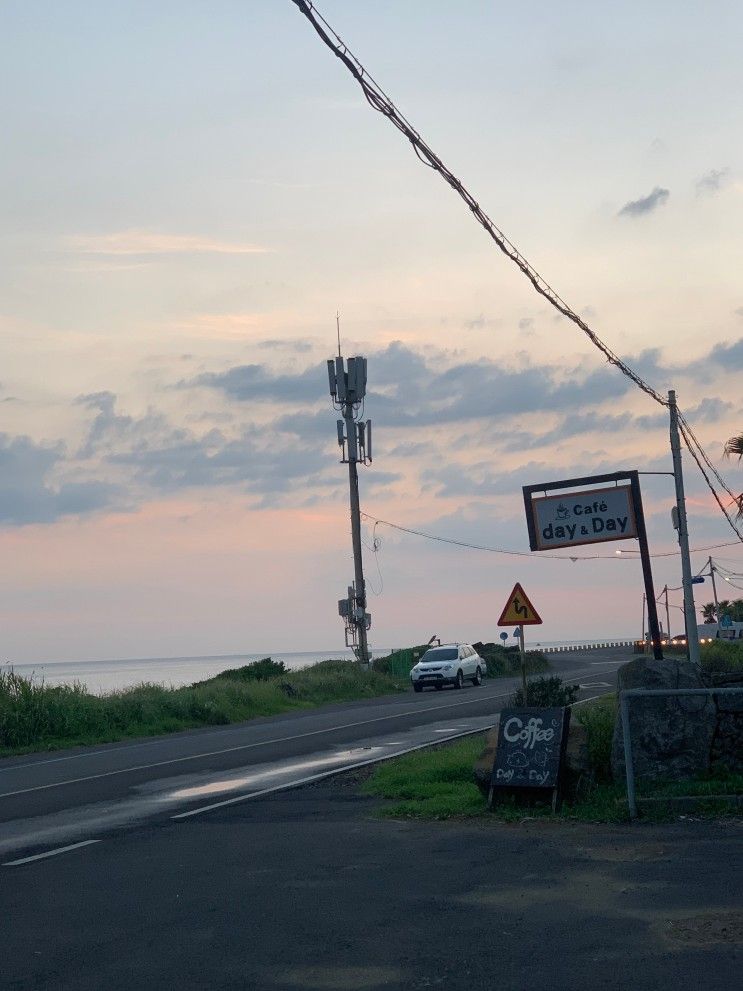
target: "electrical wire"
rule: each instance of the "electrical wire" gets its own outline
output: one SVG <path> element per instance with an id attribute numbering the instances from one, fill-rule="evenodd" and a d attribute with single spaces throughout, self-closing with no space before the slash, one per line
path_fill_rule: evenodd
<path id="1" fill-rule="evenodd" d="M 440 536 L 411 527 L 407 527 L 375 517 L 362 511 L 361 517 L 375 524 L 383 525 L 397 531 L 422 537 L 433 541 L 469 549 L 509 556 L 531 558 L 533 552 L 493 547 Z M 562 555 L 540 552 L 538 557 L 575 562 L 582 560 L 637 560 L 624 555 L 641 553 L 633 549 L 623 549 L 613 555 L 600 554 L 590 555 Z M 739 546 L 738 541 L 691 549 L 689 553 L 697 553 L 728 546 Z M 677 551 L 650 553 L 651 558 L 675 557 L 681 552 Z"/>
<path id="2" fill-rule="evenodd" d="M 723 579 L 730 585 L 735 588 L 743 591 L 743 585 L 740 585 L 734 582 L 730 579 L 728 578 Z"/>
<path id="3" fill-rule="evenodd" d="M 371 544 L 367 543 L 362 536 L 362 542 L 365 547 L 374 554 L 375 562 L 379 578 L 379 589 L 376 590 L 370 580 L 366 580 L 373 595 L 378 596 L 382 594 L 384 587 L 384 581 L 379 561 L 379 551 L 382 545 L 382 540 L 376 533 L 377 522 L 375 522 L 372 533 L 372 540 Z M 363 517 L 365 513 L 359 514 Z"/>
<path id="4" fill-rule="evenodd" d="M 725 506 L 709 477 L 699 457 L 694 449 L 694 443 L 706 465 L 710 467 L 717 478 L 721 480 L 719 474 L 711 464 L 710 460 L 682 417 L 679 417 L 679 428 L 688 449 L 696 463 L 703 477 L 731 528 L 740 540 L 743 541 L 743 535 Z M 737 500 L 723 480 L 723 488 L 731 495 L 733 502 L 737 504 Z"/>
<path id="5" fill-rule="evenodd" d="M 576 325 L 607 360 L 661 406 L 668 407 L 669 402 L 613 351 L 586 322 L 582 317 L 573 310 L 529 262 L 480 206 L 471 193 L 438 156 L 351 51 L 310 0 L 291 0 L 307 19 L 319 37 L 334 55 L 339 58 L 357 82 L 370 106 L 389 120 L 392 125 L 406 137 L 420 161 L 438 173 L 456 194 L 462 199 L 477 221 L 507 258 L 516 265 L 532 285 L 535 291 L 545 299 L 560 313 Z M 686 420 L 679 414 L 682 434 L 689 450 L 700 469 L 719 506 L 739 540 L 743 543 L 743 535 L 731 518 L 701 463 L 700 457 L 715 476 L 720 484 L 743 512 L 743 496 L 738 499 L 732 493 L 696 439 Z M 696 444 L 697 452 L 692 446 L 692 440 Z"/>
<path id="6" fill-rule="evenodd" d="M 315 8 L 311 0 L 291 0 L 309 21 L 326 46 L 340 59 L 359 84 L 369 105 L 384 116 L 408 139 L 421 162 L 439 173 L 456 194 L 463 200 L 476 219 L 503 253 L 521 270 L 537 292 L 564 316 L 577 325 L 589 339 L 604 355 L 609 362 L 617 367 L 639 387 L 662 406 L 668 406 L 668 400 L 662 396 L 605 344 L 593 330 L 560 296 L 528 261 L 485 212 L 466 187 L 448 168 L 424 140 L 408 119 L 404 116 L 326 20 Z"/>

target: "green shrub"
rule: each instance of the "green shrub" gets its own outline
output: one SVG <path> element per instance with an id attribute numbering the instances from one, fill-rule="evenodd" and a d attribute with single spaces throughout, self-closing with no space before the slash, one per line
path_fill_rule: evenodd
<path id="1" fill-rule="evenodd" d="M 528 682 L 528 705 L 536 707 L 560 707 L 569 705 L 576 701 L 580 690 L 579 685 L 565 685 L 560 677 L 555 676 L 547 678 L 539 678 Z M 520 707 L 527 704 L 524 698 L 523 690 L 519 689 L 514 695 L 511 701 L 513 706 Z"/>
<path id="2" fill-rule="evenodd" d="M 723 640 L 714 640 L 710 643 L 700 645 L 700 658 L 703 669 L 714 673 L 737 672 L 743 672 L 743 643 Z"/>
<path id="3" fill-rule="evenodd" d="M 472 645 L 485 661 L 487 668 L 487 674 L 491 677 L 513 676 L 519 674 L 521 670 L 520 650 L 517 645 L 506 647 L 500 644 L 479 642 Z M 542 651 L 535 650 L 527 650 L 525 658 L 527 673 L 537 673 L 546 671 L 550 669 L 549 661 Z"/>
<path id="4" fill-rule="evenodd" d="M 613 735 L 616 716 L 616 696 L 609 695 L 578 709 L 576 713 L 578 721 L 586 730 L 589 763 L 598 781 L 607 782 L 611 780 L 611 755 Z"/>
<path id="5" fill-rule="evenodd" d="M 253 680 L 264 681 L 284 675 L 288 670 L 283 661 L 275 661 L 270 657 L 266 657 L 258 661 L 253 662 L 235 669 L 228 669 L 220 673 L 210 680 L 242 680 L 249 681 Z"/>

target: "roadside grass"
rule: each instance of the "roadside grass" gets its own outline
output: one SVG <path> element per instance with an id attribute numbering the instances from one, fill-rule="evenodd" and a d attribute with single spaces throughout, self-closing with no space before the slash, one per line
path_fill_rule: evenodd
<path id="1" fill-rule="evenodd" d="M 611 782 L 609 761 L 616 700 L 615 696 L 606 696 L 576 710 L 574 716 L 586 728 L 589 757 L 595 776 L 593 784 L 586 790 L 578 789 L 576 795 L 565 798 L 559 813 L 553 814 L 548 800 L 525 803 L 508 794 L 498 800 L 491 812 L 473 777 L 473 766 L 483 747 L 484 733 L 410 754 L 381 764 L 361 786 L 362 793 L 387 800 L 376 812 L 380 817 L 425 819 L 474 818 L 486 817 L 506 822 L 520 822 L 526 819 L 551 819 L 588 822 L 620 823 L 629 821 L 624 784 Z M 638 789 L 638 797 L 743 795 L 743 776 L 730 774 L 718 777 L 655 785 L 651 788 Z M 692 816 L 740 815 L 743 810 L 712 799 L 695 805 Z M 668 822 L 678 819 L 678 811 L 669 805 L 642 806 L 643 819 L 656 822 Z"/>
<path id="2" fill-rule="evenodd" d="M 716 673 L 743 672 L 743 645 L 740 641 L 734 642 L 722 640 L 714 640 L 709 643 L 700 645 L 700 656 L 702 667 L 708 671 Z"/>
<path id="3" fill-rule="evenodd" d="M 407 690 L 408 678 L 361 670 L 354 662 L 328 660 L 305 669 L 274 674 L 263 661 L 257 663 L 266 678 L 247 671 L 252 665 L 219 674 L 209 680 L 180 688 L 144 683 L 123 691 L 94 696 L 81 684 L 54 686 L 10 672 L 0 672 L 0 756 L 115 741 L 134 737 L 158 735 L 191 728 L 232 723 L 330 703 L 372 698 Z"/>
<path id="4" fill-rule="evenodd" d="M 394 655 L 376 660 L 371 671 L 362 670 L 357 664 L 343 660 L 328 660 L 297 671 L 288 670 L 282 662 L 266 658 L 239 668 L 226 670 L 207 680 L 178 688 L 145 682 L 127 689 L 99 695 L 89 693 L 83 684 L 49 686 L 41 679 L 23 677 L 12 671 L 0 672 L 0 757 L 37 751 L 52 750 L 155 735 L 208 726 L 223 725 L 334 703 L 368 699 L 406 691 L 409 687 L 409 665 L 397 669 L 390 662 Z M 533 660 L 537 670 L 548 663 L 539 656 Z"/>

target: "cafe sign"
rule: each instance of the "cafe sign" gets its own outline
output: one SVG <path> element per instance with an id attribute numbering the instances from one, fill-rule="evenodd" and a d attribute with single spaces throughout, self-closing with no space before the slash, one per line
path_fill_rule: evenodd
<path id="1" fill-rule="evenodd" d="M 532 515 L 530 533 L 534 538 L 532 550 L 546 550 L 607 541 L 634 538 L 638 536 L 631 485 L 615 486 L 532 498 L 529 508 Z"/>
<path id="2" fill-rule="evenodd" d="M 638 541 L 648 615 L 648 625 L 655 658 L 660 661 L 663 657 L 651 564 L 638 470 L 629 470 L 525 485 L 522 490 L 531 551 L 562 551 L 576 546 L 616 540 L 634 539 Z M 570 555 L 558 554 L 561 558 Z"/>

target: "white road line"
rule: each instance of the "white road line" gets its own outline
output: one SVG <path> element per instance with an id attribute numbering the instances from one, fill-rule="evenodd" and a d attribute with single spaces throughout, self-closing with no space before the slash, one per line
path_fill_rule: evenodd
<path id="1" fill-rule="evenodd" d="M 181 820 L 221 808 L 278 792 L 295 788 L 372 764 L 384 762 L 429 747 L 434 743 L 446 742 L 443 740 L 427 741 L 427 742 L 390 754 L 383 755 L 340 767 L 335 769 L 255 792 L 249 793 L 172 816 L 172 820 Z M 479 733 L 486 732 L 487 726 L 451 735 L 447 740 L 452 740 Z"/>
<path id="2" fill-rule="evenodd" d="M 215 810 L 279 792 L 289 790 L 327 778 L 369 765 L 388 761 L 448 740 L 453 740 L 485 732 L 489 727 L 481 727 L 453 734 L 444 740 L 429 741 L 391 754 L 382 755 L 293 781 L 258 791 L 245 794 L 185 812 L 170 816 L 174 820 L 182 820 Z M 571 704 L 570 708 L 577 706 L 601 697 L 600 694 Z"/>
<path id="3" fill-rule="evenodd" d="M 391 714 L 339 725 L 295 735 L 240 745 L 219 750 L 199 753 L 171 759 L 109 771 L 12 791 L 0 794 L 0 799 L 64 786 L 144 770 L 215 756 L 316 736 L 341 730 L 385 721 L 421 712 L 431 712 L 512 696 L 513 690 L 506 693 L 488 696 L 479 692 L 476 698 L 459 702 L 422 708 L 415 706 L 404 712 L 397 711 Z"/>
<path id="4" fill-rule="evenodd" d="M 101 842 L 100 840 L 87 840 L 80 842 L 65 846 L 39 854 L 8 862 L 3 863 L 2 866 L 18 866 L 54 856 L 87 846 Z"/>

